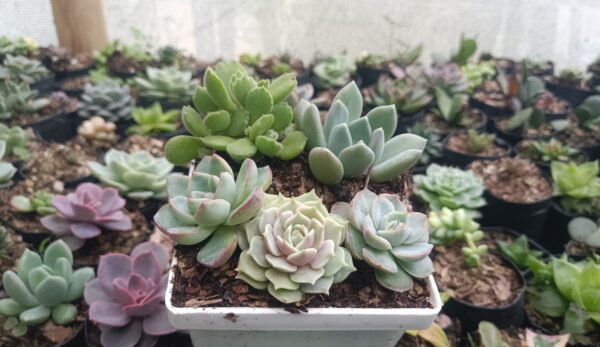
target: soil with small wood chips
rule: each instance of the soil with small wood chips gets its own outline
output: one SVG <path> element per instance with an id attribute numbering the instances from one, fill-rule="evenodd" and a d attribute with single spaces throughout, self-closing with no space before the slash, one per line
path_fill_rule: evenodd
<path id="1" fill-rule="evenodd" d="M 90 54 L 81 53 L 73 54 L 67 51 L 61 53 L 50 58 L 52 59 L 51 67 L 53 71 L 64 72 L 69 72 L 81 70 L 92 67 L 94 64 L 94 57 Z"/>
<path id="2" fill-rule="evenodd" d="M 17 125 L 23 127 L 49 118 L 61 114 L 74 112 L 78 106 L 78 102 L 76 98 L 69 97 L 63 92 L 55 92 L 48 96 L 50 104 L 36 112 L 30 113 L 23 113 L 15 115 L 5 122 L 9 126 L 13 126 Z"/>
<path id="3" fill-rule="evenodd" d="M 144 150 L 156 157 L 160 157 L 164 156 L 164 146 L 165 142 L 164 140 L 151 137 L 147 136 L 137 135 L 132 135 L 127 137 L 123 141 L 116 143 L 115 149 L 116 149 L 130 153 L 133 153 Z"/>
<path id="4" fill-rule="evenodd" d="M 511 117 L 506 117 L 496 121 L 496 127 L 500 130 L 507 133 L 516 135 L 521 135 L 523 138 L 530 139 L 542 138 L 549 137 L 553 135 L 554 131 L 550 123 L 544 123 L 538 128 L 526 128 L 522 130 L 520 134 L 518 131 L 508 130 L 507 127 Z"/>
<path id="5" fill-rule="evenodd" d="M 525 287 L 517 270 L 513 267 L 498 254 L 489 251 L 481 257 L 480 266 L 472 268 L 465 265 L 461 248 L 465 246 L 465 242 L 456 242 L 449 247 L 435 246 L 436 253 L 434 264 L 436 282 L 441 290 L 448 292 L 454 298 L 479 306 L 493 308 L 505 306 L 514 302 Z M 495 241 L 484 239 L 476 244 L 487 244 L 490 248 L 495 246 Z"/>
<path id="6" fill-rule="evenodd" d="M 22 254 L 28 246 L 22 239 L 20 235 L 16 234 L 14 231 L 9 228 L 6 228 L 5 238 L 3 251 L 7 253 L 0 253 L 0 274 L 3 274 L 5 271 L 17 268 L 16 267 L 17 261 Z M 0 286 L 2 283 L 2 279 L 0 276 Z M 0 228 L 4 228 L 4 226 L 0 226 Z"/>
<path id="7" fill-rule="evenodd" d="M 144 72 L 146 68 L 149 64 L 143 61 L 129 58 L 125 56 L 121 51 L 116 51 L 108 60 L 108 66 L 110 71 L 116 73 L 133 74 L 137 73 Z"/>
<path id="8" fill-rule="evenodd" d="M 265 290 L 257 290 L 242 281 L 235 278 L 239 252 L 235 253 L 230 261 L 218 269 L 208 269 L 197 262 L 196 255 L 199 249 L 199 245 L 191 246 L 179 246 L 175 246 L 178 264 L 173 267 L 174 275 L 172 304 L 179 307 L 284 307 L 292 313 L 312 308 L 431 308 L 428 289 L 425 280 L 415 280 L 415 286 L 410 290 L 403 293 L 392 292 L 382 287 L 376 282 L 373 269 L 364 263 L 355 260 L 354 264 L 357 269 L 344 281 L 331 287 L 328 295 L 312 294 L 307 294 L 304 301 L 295 305 L 286 305 L 276 300 Z"/>
<path id="9" fill-rule="evenodd" d="M 569 256 L 582 257 L 587 257 L 592 255 L 593 253 L 600 254 L 600 248 L 594 248 L 582 243 L 577 241 L 571 240 L 565 247 L 566 252 Z"/>
<path id="10" fill-rule="evenodd" d="M 502 90 L 500 86 L 497 81 L 493 80 L 487 80 L 473 93 L 473 98 L 485 104 L 493 107 L 502 108 L 511 108 L 512 104 L 510 98 L 503 94 Z"/>
<path id="11" fill-rule="evenodd" d="M 600 145 L 600 123 L 596 128 L 592 130 L 585 129 L 578 126 L 573 122 L 571 123 L 574 124 L 565 131 L 558 132 L 556 135 L 557 139 L 558 139 L 562 142 L 577 148 L 580 148 L 597 145 Z"/>
<path id="12" fill-rule="evenodd" d="M 103 231 L 101 235 L 95 238 L 87 240 L 83 247 L 73 252 L 74 262 L 79 266 L 96 266 L 99 262 L 100 256 L 110 253 L 121 253 L 128 254 L 139 244 L 147 240 L 150 236 L 151 231 L 147 221 L 143 215 L 139 211 L 125 212 L 132 220 L 132 230 L 123 232 L 117 231 Z"/>
<path id="13" fill-rule="evenodd" d="M 474 129 L 478 129 L 484 126 L 486 120 L 481 111 L 477 109 L 473 108 L 469 108 L 466 112 L 463 121 L 461 125 L 455 125 L 448 122 L 440 116 L 433 113 L 426 114 L 424 122 L 430 127 L 434 129 L 437 133 L 445 135 L 457 130 L 467 129 L 471 128 Z"/>
<path id="14" fill-rule="evenodd" d="M 552 185 L 536 165 L 527 159 L 515 158 L 503 158 L 493 161 L 474 161 L 468 166 L 475 174 L 483 178 L 485 186 L 489 193 L 502 200 L 513 203 L 529 204 L 534 203 L 550 198 L 552 195 Z"/>
<path id="15" fill-rule="evenodd" d="M 86 85 L 91 83 L 90 77 L 86 75 L 85 75 L 77 77 L 71 78 L 70 78 L 61 83 L 60 88 L 65 91 L 83 91 Z"/>
<path id="16" fill-rule="evenodd" d="M 545 91 L 541 98 L 535 102 L 535 107 L 542 110 L 546 113 L 553 114 L 564 114 L 570 109 L 570 105 L 565 101 L 560 99 L 553 94 L 549 91 Z"/>
<path id="17" fill-rule="evenodd" d="M 460 133 L 454 134 L 448 137 L 446 146 L 449 150 L 460 153 L 470 155 L 481 157 L 495 157 L 502 156 L 507 154 L 509 150 L 505 147 L 500 146 L 494 142 L 491 143 L 489 147 L 482 152 L 476 153 L 471 153 L 467 148 L 467 144 L 468 138 L 467 133 L 462 132 Z"/>

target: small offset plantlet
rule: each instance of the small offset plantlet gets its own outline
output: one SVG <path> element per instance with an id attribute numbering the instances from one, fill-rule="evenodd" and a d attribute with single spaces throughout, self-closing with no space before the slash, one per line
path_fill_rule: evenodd
<path id="1" fill-rule="evenodd" d="M 215 150 L 224 151 L 233 159 L 240 162 L 260 154 L 285 160 L 291 159 L 301 154 L 306 142 L 306 137 L 302 132 L 294 130 L 292 123 L 293 112 L 286 100 L 296 86 L 294 74 L 284 74 L 271 81 L 267 80 L 255 81 L 239 63 L 227 61 L 219 63 L 214 70 L 208 67 L 204 76 L 204 86 L 197 88 L 193 100 L 195 108 L 186 105 L 182 110 L 182 120 L 185 127 L 192 135 L 177 136 L 169 140 L 165 148 L 167 158 L 174 164 L 185 164 L 200 156 L 209 154 Z"/>
<path id="2" fill-rule="evenodd" d="M 375 68 L 380 66 L 381 64 L 385 63 L 385 59 L 383 56 L 376 54 L 369 53 L 365 52 L 366 53 L 361 54 L 361 56 L 356 59 L 355 64 L 357 65 Z"/>
<path id="3" fill-rule="evenodd" d="M 572 162 L 566 163 L 555 161 L 551 163 L 551 172 L 554 183 L 554 196 L 561 197 L 561 206 L 568 212 L 596 218 L 600 217 L 600 203 L 596 202 L 600 199 L 600 178 L 598 175 L 600 171 L 600 166 L 597 160 L 593 162 L 586 162 L 578 165 Z"/>
<path id="4" fill-rule="evenodd" d="M 553 138 L 548 141 L 538 140 L 529 141 L 527 146 L 521 149 L 520 153 L 522 153 L 529 158 L 535 161 L 549 164 L 553 161 L 559 161 L 564 162 L 575 159 L 582 153 L 576 148 L 564 144 Z"/>
<path id="5" fill-rule="evenodd" d="M 64 195 L 58 195 L 53 198 L 53 205 L 59 213 L 47 216 L 40 219 L 41 224 L 66 243 L 73 251 L 82 247 L 87 239 L 98 237 L 104 231 L 124 232 L 132 229 L 132 221 L 123 211 L 125 201 L 114 188 L 103 188 L 92 183 L 83 183 L 78 186 L 75 192 Z"/>
<path id="6" fill-rule="evenodd" d="M 522 270 L 527 269 L 529 262 L 530 257 L 540 259 L 544 254 L 540 251 L 530 249 L 528 239 L 526 235 L 522 234 L 511 242 L 499 240 L 497 243 L 498 249 L 502 255 Z"/>
<path id="7" fill-rule="evenodd" d="M 147 135 L 154 135 L 156 134 L 174 132 L 177 128 L 177 122 L 180 112 L 179 110 L 171 110 L 163 112 L 162 106 L 158 103 L 154 103 L 151 107 L 147 108 L 136 107 L 133 111 L 133 118 L 136 123 L 137 124 L 132 126 L 126 131 L 130 134 Z"/>
<path id="8" fill-rule="evenodd" d="M 487 253 L 488 249 L 488 245 L 476 245 L 477 242 L 483 239 L 484 233 L 480 229 L 480 225 L 474 221 L 472 217 L 463 209 L 451 210 L 445 207 L 438 211 L 431 211 L 429 217 L 429 225 L 431 229 L 431 237 L 432 243 L 449 246 L 458 241 L 464 241 L 467 245 L 461 249 L 463 254 L 465 264 L 469 267 L 479 267 L 481 256 Z"/>
<path id="9" fill-rule="evenodd" d="M 419 159 L 426 145 L 426 140 L 414 134 L 404 134 L 393 136 L 397 125 L 397 116 L 395 107 L 391 105 L 376 107 L 362 117 L 362 96 L 356 84 L 352 82 L 341 89 L 336 96 L 323 124 L 317 106 L 305 100 L 301 100 L 294 110 L 296 127 L 306 134 L 310 170 L 317 180 L 324 184 L 331 185 L 341 182 L 343 178 L 355 178 L 368 175 L 375 182 L 389 181 L 410 169 Z"/>
<path id="10" fill-rule="evenodd" d="M 469 59 L 474 55 L 477 49 L 477 43 L 475 39 L 466 37 L 463 33 L 461 36 L 459 46 L 457 52 L 453 53 L 450 60 L 462 66 L 467 64 Z"/>
<path id="11" fill-rule="evenodd" d="M 262 209 L 254 219 L 244 224 L 238 238 L 242 252 L 239 259 L 236 278 L 240 279 L 257 289 L 267 289 L 272 296 L 282 303 L 296 303 L 302 301 L 307 293 L 328 295 L 331 285 L 343 281 L 351 272 L 355 271 L 350 253 L 342 245 L 346 222 L 329 213 L 319 197 L 312 191 L 297 197 L 287 198 L 282 196 L 266 195 L 263 201 Z"/>
<path id="12" fill-rule="evenodd" d="M 7 79 L 3 84 L 0 84 L 0 120 L 6 120 L 23 113 L 29 114 L 37 111 L 49 105 L 50 101 L 46 98 L 37 98 L 39 92 L 32 90 L 26 82 L 17 83 Z"/>
<path id="13" fill-rule="evenodd" d="M 467 95 L 463 94 L 457 94 L 449 95 L 443 88 L 437 87 L 435 89 L 435 100 L 437 107 L 436 114 L 444 119 L 448 123 L 459 126 L 463 124 L 466 109 Z"/>
<path id="14" fill-rule="evenodd" d="M 174 46 L 169 45 L 162 47 L 158 50 L 157 55 L 158 55 L 158 59 L 161 65 L 170 66 L 178 66 L 180 58 L 182 53 L 180 49 Z"/>
<path id="15" fill-rule="evenodd" d="M 576 217 L 569 222 L 568 227 L 568 231 L 571 238 L 573 240 L 588 246 L 592 248 L 600 249 L 600 223 L 596 222 L 591 219 L 583 217 Z"/>
<path id="16" fill-rule="evenodd" d="M 273 64 L 272 70 L 274 74 L 278 76 L 283 74 L 292 72 L 292 68 L 286 63 L 281 62 L 274 65 Z"/>
<path id="17" fill-rule="evenodd" d="M 495 67 L 495 63 L 492 61 L 481 61 L 477 63 L 469 63 L 465 65 L 461 66 L 461 71 L 468 81 L 468 87 L 467 91 L 471 93 L 485 81 L 493 77 L 496 72 Z"/>
<path id="18" fill-rule="evenodd" d="M 419 165 L 428 165 L 433 161 L 442 157 L 443 153 L 443 139 L 433 128 L 429 127 L 426 123 L 422 122 L 418 122 L 413 126 L 407 129 L 407 132 L 414 134 L 426 139 L 427 143 L 425 148 L 419 160 Z"/>
<path id="19" fill-rule="evenodd" d="M 210 268 L 217 268 L 227 262 L 237 247 L 236 227 L 255 217 L 260 210 L 263 202 L 264 191 L 271 185 L 272 175 L 269 167 L 258 168 L 253 160 L 247 159 L 243 162 L 236 178 L 227 161 L 214 153 L 202 159 L 190 175 L 172 174 L 167 181 L 168 204 L 161 207 L 154 217 L 154 224 L 175 242 L 184 245 L 193 245 L 209 239 L 200 249 L 197 255 L 198 262 Z"/>
<path id="20" fill-rule="evenodd" d="M 61 240 L 56 240 L 46 248 L 43 257 L 32 251 L 26 250 L 18 261 L 17 272 L 10 270 L 6 271 L 3 276 L 3 285 L 8 297 L 0 300 L 0 316 L 5 317 L 4 329 L 11 332 L 16 337 L 25 336 L 29 327 L 41 325 L 50 319 L 57 325 L 67 325 L 75 321 L 77 314 L 77 301 L 82 297 L 85 284 L 94 277 L 94 270 L 89 267 L 83 267 L 76 270 L 73 269 L 73 256 L 68 246 Z"/>
<path id="21" fill-rule="evenodd" d="M 15 174 L 16 174 L 17 170 L 12 163 L 2 161 L 6 151 L 6 142 L 0 139 L 0 189 L 7 188 L 11 186 L 13 182 L 12 179 Z"/>
<path id="22" fill-rule="evenodd" d="M 418 60 L 421 55 L 423 47 L 422 43 L 412 47 L 407 47 L 402 51 L 397 53 L 394 59 L 395 63 L 402 67 L 406 67 L 415 64 Z"/>
<path id="23" fill-rule="evenodd" d="M 99 116 L 96 116 L 84 121 L 78 129 L 78 134 L 82 136 L 86 140 L 103 142 L 114 143 L 117 139 L 116 128 L 116 124 L 112 122 L 108 122 L 103 118 Z"/>
<path id="24" fill-rule="evenodd" d="M 53 193 L 39 191 L 30 196 L 18 195 L 11 198 L 10 204 L 13 209 L 19 212 L 30 213 L 35 213 L 41 215 L 46 215 L 53 214 L 57 212 L 56 208 L 54 207 L 52 203 L 54 197 Z"/>
<path id="25" fill-rule="evenodd" d="M 17 126 L 9 127 L 4 124 L 0 123 L 0 141 L 4 141 L 6 145 L 6 153 L 14 155 L 21 160 L 29 160 L 31 157 L 31 153 L 29 152 L 28 145 L 31 138 L 31 134 L 22 128 Z"/>
<path id="26" fill-rule="evenodd" d="M 373 89 L 369 89 L 365 97 L 365 102 L 376 107 L 388 105 L 392 104 L 396 106 L 396 109 L 400 116 L 408 115 L 412 115 L 425 108 L 433 99 L 425 87 L 420 85 L 416 82 L 409 78 L 394 80 L 386 76 L 381 76 L 377 82 Z"/>
<path id="27" fill-rule="evenodd" d="M 257 53 L 258 54 L 242 53 L 239 57 L 239 62 L 243 65 L 253 68 L 255 68 L 259 66 L 262 60 L 261 54 Z"/>
<path id="28" fill-rule="evenodd" d="M 131 119 L 134 101 L 129 92 L 129 85 L 120 86 L 116 81 L 108 80 L 95 85 L 90 85 L 86 86 L 83 95 L 82 93 L 78 112 L 81 117 L 88 119 L 98 115 L 108 121 L 117 123 Z"/>
<path id="29" fill-rule="evenodd" d="M 178 104 L 188 103 L 193 97 L 197 81 L 193 80 L 191 71 L 181 71 L 171 67 L 161 69 L 157 68 L 149 67 L 146 70 L 146 77 L 135 77 L 135 83 L 139 89 L 140 97 L 154 101 L 165 101 Z"/>
<path id="30" fill-rule="evenodd" d="M 349 222 L 344 244 L 354 259 L 363 260 L 375 269 L 375 276 L 378 283 L 384 287 L 396 292 L 403 292 L 413 288 L 413 278 L 425 278 L 433 273 L 433 265 L 431 260 L 428 256 L 434 246 L 429 243 L 429 233 L 426 215 L 416 212 L 409 212 L 407 208 L 395 194 L 384 194 L 378 195 L 368 190 L 363 190 L 355 195 L 350 203 L 338 202 L 332 208 L 332 213 L 337 214 Z"/>
<path id="31" fill-rule="evenodd" d="M 478 154 L 483 152 L 487 150 L 493 144 L 496 139 L 496 134 L 479 133 L 473 129 L 469 129 L 467 132 L 467 137 L 466 148 L 468 152 L 474 154 Z"/>
<path id="32" fill-rule="evenodd" d="M 589 130 L 593 130 L 600 125 L 600 96 L 594 95 L 586 98 L 582 104 L 575 108 L 575 118 L 577 123 L 581 128 Z"/>
<path id="33" fill-rule="evenodd" d="M 457 168 L 442 166 L 435 164 L 431 164 L 426 171 L 426 175 L 416 175 L 413 177 L 415 186 L 415 194 L 427 202 L 431 210 L 438 211 L 445 207 L 453 210 L 463 208 L 468 215 L 475 217 L 481 216 L 478 209 L 486 204 L 483 197 L 483 193 L 485 189 L 482 179 L 468 170 L 462 170 Z"/>
<path id="34" fill-rule="evenodd" d="M 15 56 L 7 55 L 3 63 L 0 67 L 0 79 L 10 79 L 16 82 L 24 82 L 31 84 L 49 75 L 49 70 L 38 61 L 21 56 Z"/>
<path id="35" fill-rule="evenodd" d="M 348 84 L 351 80 L 351 76 L 355 69 L 354 64 L 345 56 L 333 56 L 325 59 L 316 64 L 313 69 L 313 72 L 317 78 L 315 82 L 318 86 L 325 89 L 332 88 L 338 88 Z"/>
<path id="36" fill-rule="evenodd" d="M 156 345 L 160 336 L 173 333 L 175 330 L 168 321 L 167 310 L 164 303 L 165 291 L 167 286 L 169 262 L 169 255 L 167 250 L 163 245 L 151 242 L 145 242 L 136 246 L 130 255 L 118 253 L 110 253 L 101 257 L 98 269 L 98 276 L 87 284 L 83 293 L 85 300 L 89 306 L 89 319 L 99 325 L 101 333 L 100 340 L 103 346 L 138 346 L 142 345 L 150 347 Z"/>
<path id="37" fill-rule="evenodd" d="M 104 156 L 105 165 L 95 162 L 88 162 L 87 164 L 93 176 L 105 185 L 118 189 L 121 194 L 126 197 L 133 200 L 162 199 L 166 197 L 167 178 L 174 166 L 167 160 L 163 157 L 156 158 L 146 151 L 141 151 L 132 153 L 111 149 Z"/>

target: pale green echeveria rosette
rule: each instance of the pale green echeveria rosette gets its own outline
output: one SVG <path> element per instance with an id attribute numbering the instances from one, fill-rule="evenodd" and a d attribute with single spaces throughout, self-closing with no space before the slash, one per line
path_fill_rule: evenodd
<path id="1" fill-rule="evenodd" d="M 332 213 L 336 214 L 349 221 L 344 244 L 355 259 L 363 260 L 374 269 L 377 282 L 392 291 L 403 292 L 413 288 L 413 278 L 424 278 L 433 273 L 433 265 L 431 260 L 428 256 L 433 247 L 429 242 L 428 223 L 426 214 L 414 212 L 409 212 L 407 208 L 400 200 L 397 195 L 389 194 L 378 195 L 368 190 L 364 190 L 355 195 L 351 203 L 337 202 L 332 209 Z"/>
<path id="2" fill-rule="evenodd" d="M 263 200 L 263 208 L 259 214 L 240 229 L 238 239 L 242 252 L 238 261 L 237 277 L 257 289 L 267 289 L 272 296 L 284 303 L 294 303 L 303 301 L 305 294 L 328 294 L 331 286 L 344 280 L 351 272 L 355 271 L 350 253 L 345 248 L 341 247 L 347 223 L 339 217 L 329 213 L 319 197 L 312 191 L 301 196 L 289 198 L 266 194 Z"/>

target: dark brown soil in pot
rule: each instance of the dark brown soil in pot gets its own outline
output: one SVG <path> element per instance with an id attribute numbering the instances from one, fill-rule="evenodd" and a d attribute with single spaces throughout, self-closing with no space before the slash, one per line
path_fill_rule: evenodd
<path id="1" fill-rule="evenodd" d="M 68 96 L 62 92 L 56 92 L 48 96 L 50 104 L 37 112 L 31 113 L 26 113 L 14 115 L 13 117 L 5 122 L 6 125 L 11 126 L 17 125 L 23 127 L 49 118 L 60 114 L 73 112 L 77 110 L 78 104 L 77 99 Z"/>
<path id="2" fill-rule="evenodd" d="M 108 67 L 110 72 L 119 76 L 132 75 L 144 72 L 146 68 L 149 64 L 147 62 L 126 57 L 122 52 L 116 50 L 108 60 Z"/>
<path id="3" fill-rule="evenodd" d="M 307 71 L 303 63 L 300 59 L 284 57 L 273 56 L 263 60 L 260 65 L 260 66 L 256 68 L 258 74 L 263 78 L 273 79 L 279 76 L 280 74 L 273 71 L 273 67 L 279 64 L 285 64 L 289 66 L 290 70 L 289 72 L 295 73 L 298 76 L 303 74 Z"/>
<path id="4" fill-rule="evenodd" d="M 468 129 L 470 128 L 483 130 L 486 126 L 487 118 L 481 111 L 475 108 L 469 108 L 466 112 L 466 114 L 461 125 L 456 125 L 449 123 L 440 116 L 431 113 L 425 114 L 424 122 L 438 133 L 445 135 L 457 130 Z"/>
<path id="5" fill-rule="evenodd" d="M 115 145 L 115 149 L 132 153 L 145 150 L 151 154 L 156 157 L 164 156 L 164 146 L 165 142 L 164 140 L 151 137 L 147 136 L 136 135 L 132 135 L 125 138 L 120 142 Z"/>
<path id="6" fill-rule="evenodd" d="M 503 94 L 502 90 L 500 86 L 497 81 L 493 80 L 487 80 L 474 92 L 473 97 L 474 99 L 486 105 L 498 108 L 511 108 L 512 104 L 510 98 Z"/>
<path id="7" fill-rule="evenodd" d="M 60 88 L 68 94 L 77 95 L 81 93 L 84 89 L 86 85 L 91 83 L 90 76 L 85 75 L 81 76 L 67 79 L 60 84 Z"/>
<path id="8" fill-rule="evenodd" d="M 541 98 L 535 102 L 535 107 L 543 111 L 548 114 L 561 115 L 566 116 L 566 114 L 570 109 L 569 103 L 556 97 L 554 94 L 548 91 L 545 91 Z"/>
<path id="9" fill-rule="evenodd" d="M 478 153 L 471 153 L 467 148 L 467 141 L 468 137 L 466 132 L 461 132 L 459 133 L 453 134 L 448 137 L 446 147 L 451 150 L 455 152 L 476 156 L 485 157 L 497 157 L 506 155 L 509 151 L 509 149 L 505 147 L 499 145 L 495 142 L 492 142 L 490 146 L 482 152 Z"/>
<path id="10" fill-rule="evenodd" d="M 582 258 L 590 256 L 595 253 L 600 255 L 600 248 L 594 248 L 582 243 L 572 240 L 567 243 L 565 247 L 565 251 L 569 256 L 578 258 Z"/>
<path id="11" fill-rule="evenodd" d="M 507 129 L 510 117 L 505 117 L 507 118 L 500 119 L 495 122 L 496 128 L 500 130 L 501 132 L 499 135 L 502 137 L 503 136 L 502 132 L 514 135 L 515 136 L 519 136 L 530 139 L 550 137 L 553 133 L 553 129 L 551 125 L 547 123 L 542 124 L 539 128 L 527 128 L 520 132 L 513 130 Z"/>

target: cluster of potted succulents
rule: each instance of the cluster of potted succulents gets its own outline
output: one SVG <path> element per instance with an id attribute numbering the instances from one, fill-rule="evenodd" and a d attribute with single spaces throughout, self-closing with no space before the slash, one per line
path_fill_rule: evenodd
<path id="1" fill-rule="evenodd" d="M 308 65 L 288 54 L 266 57 L 244 53 L 238 60 L 206 64 L 170 45 L 156 50 L 142 33 L 136 31 L 131 46 L 115 40 L 95 55 L 73 54 L 62 48 L 38 47 L 28 39 L 0 39 L 0 195 L 5 202 L 0 209 L 0 346 L 94 346 L 263 346 L 275 342 L 291 346 L 405 346 L 417 343 L 432 346 L 464 345 L 501 346 L 512 344 L 535 346 L 593 345 L 599 340 L 600 310 L 597 304 L 600 238 L 600 96 L 596 95 L 597 69 L 590 65 L 591 78 L 572 70 L 562 70 L 555 76 L 552 62 L 514 61 L 477 53 L 476 40 L 463 36 L 455 52 L 428 65 L 420 63 L 421 45 L 403 50 L 394 57 L 366 53 L 355 59 L 345 55 L 321 57 Z"/>

